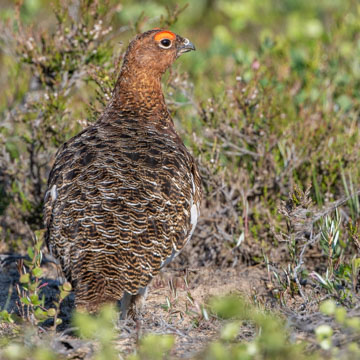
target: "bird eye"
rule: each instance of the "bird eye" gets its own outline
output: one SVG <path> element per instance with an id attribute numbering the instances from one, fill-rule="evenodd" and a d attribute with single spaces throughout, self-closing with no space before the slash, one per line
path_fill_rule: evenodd
<path id="1" fill-rule="evenodd" d="M 165 48 L 169 48 L 171 45 L 171 40 L 170 40 L 166 38 L 161 40 L 159 45 L 161 46 L 159 47 Z"/>

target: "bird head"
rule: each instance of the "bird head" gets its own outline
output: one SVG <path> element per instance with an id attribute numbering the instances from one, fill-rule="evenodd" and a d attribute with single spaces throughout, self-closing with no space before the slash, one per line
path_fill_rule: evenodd
<path id="1" fill-rule="evenodd" d="M 124 64 L 140 71 L 146 71 L 148 74 L 159 75 L 163 74 L 179 56 L 188 51 L 195 50 L 195 46 L 187 39 L 180 36 L 168 30 L 160 29 L 156 28 L 139 35 L 131 42 L 125 55 Z"/>

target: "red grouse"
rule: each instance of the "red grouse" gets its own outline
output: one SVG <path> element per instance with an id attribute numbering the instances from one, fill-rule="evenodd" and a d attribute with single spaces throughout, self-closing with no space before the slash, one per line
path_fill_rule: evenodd
<path id="1" fill-rule="evenodd" d="M 75 293 L 75 303 L 78 308 L 95 311 L 104 303 L 121 301 L 122 317 L 126 316 L 129 305 L 135 304 L 145 295 L 147 286 L 153 277 L 180 252 L 191 237 L 198 219 L 201 194 L 201 181 L 196 164 L 176 132 L 172 119 L 165 102 L 161 86 L 161 76 L 181 54 L 195 49 L 194 45 L 187 39 L 166 30 L 154 29 L 138 35 L 129 45 L 111 100 L 96 123 L 90 126 L 68 141 L 58 150 L 55 162 L 49 176 L 44 208 L 46 229 L 45 238 L 50 252 L 58 259 L 66 279 L 71 282 Z"/>

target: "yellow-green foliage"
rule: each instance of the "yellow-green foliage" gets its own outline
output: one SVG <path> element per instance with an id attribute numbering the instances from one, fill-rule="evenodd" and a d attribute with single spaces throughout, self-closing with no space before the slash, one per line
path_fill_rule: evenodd
<path id="1" fill-rule="evenodd" d="M 279 360 L 284 359 L 312 359 L 304 354 L 304 344 L 291 344 L 289 341 L 284 321 L 272 314 L 268 314 L 243 300 L 237 296 L 229 296 L 224 298 L 216 298 L 211 302 L 210 307 L 215 314 L 225 319 L 236 319 L 226 324 L 222 330 L 220 340 L 210 345 L 206 358 L 219 360 L 224 359 L 275 359 Z M 258 335 L 254 340 L 247 343 L 237 343 L 236 338 L 241 330 L 241 325 L 243 321 L 251 322 L 258 328 Z"/>
<path id="2" fill-rule="evenodd" d="M 74 325 L 76 326 L 78 335 L 83 338 L 97 341 L 100 345 L 99 349 L 94 357 L 97 360 L 113 360 L 118 359 L 118 351 L 116 351 L 112 343 L 116 337 L 116 333 L 114 324 L 118 316 L 114 306 L 109 305 L 102 308 L 100 312 L 97 316 L 93 316 L 83 313 L 75 313 L 73 320 Z"/>

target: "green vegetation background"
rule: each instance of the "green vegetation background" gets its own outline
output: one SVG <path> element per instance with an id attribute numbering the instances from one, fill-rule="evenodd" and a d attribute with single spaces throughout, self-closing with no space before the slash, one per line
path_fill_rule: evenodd
<path id="1" fill-rule="evenodd" d="M 69 12 L 65 11 L 61 1 L 25 0 L 18 8 L 15 1 L 1 0 L 0 7 L 0 215 L 1 251 L 22 251 L 32 244 L 32 232 L 42 228 L 42 201 L 52 160 L 59 145 L 96 119 L 110 95 L 117 74 L 120 56 L 135 33 L 155 27 L 166 27 L 190 39 L 197 47 L 197 52 L 183 55 L 163 81 L 169 106 L 181 135 L 198 160 L 203 178 L 205 193 L 203 215 L 193 242 L 197 255 L 193 265 L 230 265 L 239 260 L 252 264 L 268 263 L 269 258 L 288 269 L 289 281 L 282 280 L 274 270 L 280 294 L 300 292 L 298 277 L 308 279 L 311 272 L 331 297 L 346 306 L 353 306 L 358 293 L 359 198 L 353 195 L 359 188 L 360 122 L 359 118 L 360 82 L 360 5 L 356 0 L 286 0 L 100 1 L 70 1 Z M 321 260 L 315 263 L 307 258 L 299 244 L 311 238 Z M 274 255 L 284 242 L 287 246 L 286 256 L 278 259 Z M 342 210 L 333 215 L 337 199 L 341 202 Z M 203 244 L 217 249 L 208 255 Z M 292 200 L 285 206 L 280 202 L 288 199 Z"/>
<path id="2" fill-rule="evenodd" d="M 269 221 L 277 229 L 276 200 L 286 199 L 295 184 L 303 189 L 312 184 L 312 196 L 318 205 L 333 200 L 358 183 L 359 169 L 357 162 L 359 151 L 358 115 L 359 111 L 360 48 L 359 31 L 359 3 L 354 0 L 326 0 L 311 2 L 299 0 L 233 1 L 222 0 L 172 1 L 145 1 L 101 2 L 97 10 L 84 16 L 84 26 L 96 25 L 95 15 L 108 23 L 101 23 L 107 34 L 98 34 L 101 40 L 80 38 L 67 44 L 55 35 L 57 28 L 52 2 L 37 0 L 25 0 L 20 10 L 23 34 L 16 39 L 17 24 L 14 2 L 2 0 L 1 6 L 2 27 L 0 61 L 0 111 L 2 122 L 0 141 L 5 148 L 2 157 L 0 214 L 21 218 L 34 228 L 41 227 L 41 206 L 49 165 L 57 147 L 65 140 L 79 131 L 89 120 L 94 121 L 107 99 L 102 92 L 110 90 L 116 75 L 114 67 L 120 53 L 136 32 L 169 24 L 172 30 L 190 38 L 199 50 L 180 59 L 166 82 L 165 90 L 178 127 L 185 141 L 202 160 L 212 175 L 222 173 L 224 181 L 232 186 L 242 181 L 243 202 L 238 204 L 238 213 L 254 195 L 259 206 L 253 207 L 248 231 L 257 239 L 269 241 L 269 233 L 261 234 Z M 3 237 L 15 240 L 20 227 L 8 224 L 3 229 Z M 235 219 L 237 230 L 230 234 L 236 240 L 245 226 L 241 219 Z M 177 17 L 172 15 L 175 8 L 181 9 L 187 4 L 187 8 Z M 97 80 L 106 84 L 99 91 Z M 70 77 L 74 84 L 63 85 Z M 272 218 L 262 223 L 263 216 Z"/>

